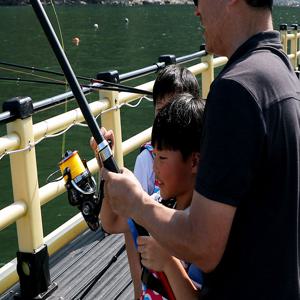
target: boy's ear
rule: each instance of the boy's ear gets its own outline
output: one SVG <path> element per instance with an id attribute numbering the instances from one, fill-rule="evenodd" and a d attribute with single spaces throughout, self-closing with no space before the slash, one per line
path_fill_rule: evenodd
<path id="1" fill-rule="evenodd" d="M 200 159 L 200 153 L 198 152 L 193 152 L 192 155 L 192 164 L 193 172 L 197 173 L 195 172 L 197 172 L 198 166 Z"/>

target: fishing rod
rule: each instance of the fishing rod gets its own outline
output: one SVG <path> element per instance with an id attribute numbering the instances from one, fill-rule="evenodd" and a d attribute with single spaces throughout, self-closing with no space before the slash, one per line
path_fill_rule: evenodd
<path id="1" fill-rule="evenodd" d="M 97 150 L 102 161 L 104 167 L 110 171 L 117 173 L 121 172 L 120 171 L 113 157 L 112 152 L 107 141 L 105 140 L 93 115 L 90 110 L 88 103 L 81 89 L 77 79 L 67 58 L 61 46 L 53 28 L 40 1 L 41 0 L 30 0 L 30 2 L 49 42 L 62 69 L 73 93 L 81 110 L 86 122 L 89 127 L 94 138 L 97 144 Z M 166 280 L 166 282 L 162 282 L 165 286 L 166 292 L 169 289 L 171 289 L 169 284 Z M 141 225 L 136 224 L 136 228 L 138 231 L 144 231 L 145 229 L 140 226 Z M 169 299 L 173 299 L 171 296 Z M 161 272 L 161 274 L 165 274 Z"/>
<path id="2" fill-rule="evenodd" d="M 90 281 L 78 292 L 70 299 L 73 300 L 83 300 L 90 291 L 99 280 L 106 272 L 117 260 L 120 256 L 126 249 L 126 245 L 124 244 L 110 260 L 104 268 Z M 79 296 L 80 294 L 80 298 Z"/>
<path id="3" fill-rule="evenodd" d="M 138 89 L 132 87 L 117 83 L 104 81 L 105 80 L 100 80 L 83 76 L 79 76 L 78 74 L 77 79 L 80 79 L 88 81 L 92 83 L 99 83 L 105 86 L 109 86 L 113 87 L 120 88 L 120 91 L 124 91 L 125 92 L 141 94 L 152 95 L 152 93 L 151 92 Z M 63 73 L 54 71 L 46 70 L 32 66 L 32 67 L 28 66 L 0 61 L 0 65 L 10 66 L 18 68 L 23 69 L 40 72 L 60 76 L 65 76 L 65 74 Z M 45 81 L 46 82 L 41 81 L 37 81 L 37 83 L 41 83 L 50 84 L 49 82 Z M 109 90 L 114 90 L 119 91 L 118 89 L 111 89 Z M 28 79 L 27 82 L 31 82 Z M 83 85 L 81 84 L 81 86 L 85 86 Z M 56 79 L 51 79 L 54 80 Z M 21 80 L 24 81 L 26 80 Z"/>
<path id="4" fill-rule="evenodd" d="M 83 84 L 79 84 L 82 88 L 84 87 L 97 90 L 110 90 L 120 92 L 126 92 L 130 93 L 141 94 L 152 95 L 152 92 L 127 86 L 125 86 L 117 84 L 113 84 L 112 86 L 108 85 L 100 83 L 103 81 L 99 80 L 92 80 L 96 83 L 91 85 Z M 68 84 L 62 81 L 52 81 L 40 80 L 24 79 L 19 77 L 15 78 L 7 77 L 0 77 L 0 80 L 9 81 L 13 81 L 18 83 L 21 82 L 36 83 L 40 84 L 59 85 L 65 86 Z"/>
<path id="5" fill-rule="evenodd" d="M 67 58 L 60 44 L 55 32 L 41 3 L 40 0 L 31 0 L 30 2 L 44 32 L 59 63 L 67 81 L 72 91 L 85 120 L 97 144 L 97 149 L 100 157 L 105 168 L 113 172 L 119 172 L 119 169 L 113 157 L 112 152 L 107 141 L 104 138 L 101 132 L 96 120 L 91 111 L 88 103 L 79 83 Z"/>

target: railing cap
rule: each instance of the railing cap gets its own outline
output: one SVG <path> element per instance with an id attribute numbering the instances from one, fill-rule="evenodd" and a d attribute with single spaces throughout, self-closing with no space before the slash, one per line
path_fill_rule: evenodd
<path id="1" fill-rule="evenodd" d="M 163 55 L 159 56 L 158 61 L 159 62 L 163 63 L 164 61 L 165 65 L 165 66 L 173 64 L 176 64 L 176 56 L 172 54 L 166 54 L 168 55 Z"/>
<path id="2" fill-rule="evenodd" d="M 114 83 L 119 83 L 120 81 L 119 76 L 119 72 L 116 70 L 108 70 L 110 71 L 106 71 L 97 73 L 97 79 L 100 80 L 101 80 Z"/>
<path id="3" fill-rule="evenodd" d="M 206 45 L 206 44 L 204 43 L 200 45 L 200 50 L 199 48 L 200 51 L 207 50 L 205 49 Z"/>
<path id="4" fill-rule="evenodd" d="M 280 28 L 279 26 L 280 31 L 286 31 L 288 28 L 288 26 L 285 22 L 284 24 L 280 24 Z"/>
<path id="5" fill-rule="evenodd" d="M 290 26 L 292 30 L 298 30 L 298 24 L 291 24 Z"/>
<path id="6" fill-rule="evenodd" d="M 33 106 L 32 99 L 29 97 L 16 97 L 9 99 L 4 102 L 2 107 L 4 111 L 8 111 L 17 118 L 23 119 L 27 118 L 32 115 L 34 111 Z"/>

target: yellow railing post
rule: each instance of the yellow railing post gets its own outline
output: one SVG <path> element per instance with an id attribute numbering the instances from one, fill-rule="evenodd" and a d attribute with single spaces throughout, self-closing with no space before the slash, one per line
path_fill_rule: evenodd
<path id="1" fill-rule="evenodd" d="M 20 280 L 21 296 L 30 299 L 35 297 L 43 293 L 47 293 L 48 287 L 50 287 L 49 258 L 47 248 L 43 240 L 43 232 L 41 210 L 39 195 L 39 189 L 35 149 L 32 117 L 33 109 L 32 100 L 28 97 L 23 98 L 17 97 L 4 102 L 3 109 L 11 112 L 19 118 L 12 122 L 7 124 L 7 130 L 8 134 L 17 134 L 20 140 L 19 149 L 24 150 L 10 154 L 10 162 L 14 202 L 22 201 L 27 207 L 26 214 L 16 221 L 17 229 L 19 251 L 17 254 L 17 269 Z M 54 284 L 50 290 L 55 289 Z"/>
<path id="2" fill-rule="evenodd" d="M 41 209 L 39 199 L 39 186 L 38 181 L 35 149 L 33 146 L 27 150 L 10 155 L 10 161 L 14 200 L 15 202 L 22 201 L 27 205 L 27 210 L 26 215 L 16 222 L 17 224 L 17 229 L 19 249 L 22 252 L 32 253 L 36 249 L 43 245 L 43 233 L 41 213 Z M 18 119 L 14 122 L 8 123 L 7 128 L 8 134 L 15 133 L 20 137 L 20 149 L 33 145 L 34 142 L 32 116 L 22 119 Z"/>
<path id="3" fill-rule="evenodd" d="M 206 63 L 208 66 L 208 68 L 203 72 L 201 77 L 202 79 L 202 98 L 205 99 L 206 99 L 210 89 L 210 86 L 214 79 L 214 72 L 213 55 L 209 54 L 208 54 L 202 58 L 201 61 L 202 63 Z"/>
<path id="4" fill-rule="evenodd" d="M 100 99 L 104 98 L 108 99 L 110 103 L 110 107 L 116 107 L 116 108 L 103 113 L 101 116 L 101 120 L 102 126 L 108 129 L 112 129 L 114 133 L 115 140 L 114 153 L 114 157 L 119 168 L 124 166 L 122 143 L 122 134 L 121 119 L 118 95 L 119 97 L 119 92 L 113 91 L 100 91 Z M 140 274 L 136 270 L 136 256 L 134 251 L 135 247 L 132 237 L 130 233 L 126 232 L 124 235 L 125 242 L 129 267 L 133 280 L 140 278 Z M 109 72 L 101 73 L 97 75 L 97 79 L 102 79 L 108 81 L 118 82 L 118 71 L 111 71 Z"/>
<path id="5" fill-rule="evenodd" d="M 280 37 L 283 48 L 283 50 L 287 55 L 288 53 L 288 49 L 287 44 L 288 46 L 287 39 L 287 24 L 281 24 L 280 27 Z"/>
<path id="6" fill-rule="evenodd" d="M 298 33 L 298 25 L 296 24 L 292 24 L 291 27 L 292 27 L 292 31 L 293 37 L 291 41 L 291 54 L 293 54 L 293 57 L 291 59 L 291 63 L 295 70 L 298 68 L 298 60 L 297 56 L 298 50 L 298 37 L 297 39 Z"/>
<path id="7" fill-rule="evenodd" d="M 300 33 L 299 26 L 296 34 L 297 51 L 297 70 L 300 71 L 299 67 L 300 69 Z"/>
<path id="8" fill-rule="evenodd" d="M 103 113 L 101 116 L 101 125 L 107 129 L 112 129 L 114 133 L 115 140 L 114 153 L 114 157 L 118 166 L 119 167 L 123 167 L 124 163 L 123 159 L 122 144 L 122 132 L 121 123 L 120 108 L 118 108 L 119 104 L 118 98 L 119 92 L 115 91 L 106 91 L 102 90 L 99 94 L 100 94 L 100 98 L 104 98 L 108 99 L 110 103 L 110 107 L 114 107 L 116 108 Z M 114 82 L 118 82 L 118 71 L 108 71 L 110 72 L 105 72 L 97 74 L 97 78 L 102 80 Z"/>

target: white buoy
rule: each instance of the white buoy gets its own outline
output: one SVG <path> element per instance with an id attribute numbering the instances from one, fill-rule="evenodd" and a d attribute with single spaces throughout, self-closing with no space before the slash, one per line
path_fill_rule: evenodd
<path id="1" fill-rule="evenodd" d="M 98 30 L 99 26 L 96 22 L 94 25 L 94 29 L 97 30 Z"/>
<path id="2" fill-rule="evenodd" d="M 129 22 L 129 20 L 126 16 L 125 21 L 125 23 L 128 24 Z"/>

